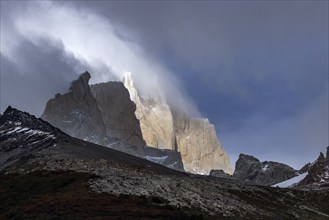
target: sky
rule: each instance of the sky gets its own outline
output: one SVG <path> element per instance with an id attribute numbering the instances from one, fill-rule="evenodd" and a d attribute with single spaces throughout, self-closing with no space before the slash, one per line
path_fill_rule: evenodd
<path id="1" fill-rule="evenodd" d="M 155 89 L 173 104 L 184 107 L 191 116 L 207 117 L 211 123 L 215 124 L 221 143 L 230 156 L 233 166 L 240 153 L 252 155 L 262 160 L 271 160 L 285 163 L 297 169 L 316 158 L 321 150 L 323 153 L 328 145 L 328 83 L 328 1 L 149 1 L 1 1 L 1 39 L 0 112 L 4 111 L 8 105 L 27 111 L 37 116 L 41 115 L 47 101 L 57 93 L 64 93 L 68 89 L 70 82 L 87 69 L 92 75 L 91 83 L 120 80 L 125 72 L 131 72 L 138 87 L 143 93 Z"/>

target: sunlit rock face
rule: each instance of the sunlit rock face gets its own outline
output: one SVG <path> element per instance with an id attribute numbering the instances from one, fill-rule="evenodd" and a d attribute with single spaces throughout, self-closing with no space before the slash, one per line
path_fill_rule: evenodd
<path id="1" fill-rule="evenodd" d="M 176 119 L 178 120 L 182 120 L 181 122 L 176 124 L 176 130 L 175 135 L 177 147 L 178 151 L 181 153 L 185 169 L 191 172 L 195 173 L 208 174 L 210 170 L 217 169 L 221 169 L 228 173 L 232 173 L 228 156 L 222 147 L 216 134 L 215 126 L 209 123 L 208 119 L 200 118 L 194 118 L 190 119 L 184 118 L 186 119 Z"/>
<path id="2" fill-rule="evenodd" d="M 123 79 L 123 83 L 129 91 L 130 97 L 136 104 L 136 117 L 139 119 L 143 137 L 147 145 L 157 148 L 176 150 L 181 153 L 183 164 L 185 170 L 192 173 L 207 174 L 213 169 L 221 169 L 231 174 L 232 170 L 228 156 L 222 147 L 216 133 L 214 125 L 210 124 L 208 119 L 196 118 L 189 118 L 186 113 L 180 110 L 172 109 L 167 103 L 165 99 L 155 92 L 151 92 L 146 95 L 140 95 L 134 85 L 131 74 L 127 73 Z"/>
<path id="3" fill-rule="evenodd" d="M 139 119 L 143 137 L 146 142 L 148 146 L 161 149 L 167 149 L 174 150 L 173 122 L 173 119 L 171 111 L 168 105 L 163 98 L 159 95 L 155 93 L 151 94 L 146 98 L 139 97 L 138 93 L 135 87 L 130 73 L 128 73 L 124 76 L 123 81 L 125 86 L 129 91 L 131 100 L 135 101 L 136 107 L 135 115 Z"/>

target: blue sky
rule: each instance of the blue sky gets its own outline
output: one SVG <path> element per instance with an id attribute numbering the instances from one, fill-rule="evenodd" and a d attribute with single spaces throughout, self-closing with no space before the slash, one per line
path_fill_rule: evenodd
<path id="1" fill-rule="evenodd" d="M 234 163 L 240 153 L 251 154 L 263 160 L 273 160 L 286 163 L 296 168 L 316 158 L 320 151 L 324 151 L 328 143 L 328 1 L 214 1 L 204 2 L 190 1 L 165 2 L 137 1 L 114 2 L 96 1 L 49 2 L 45 1 L 13 2 L 1 1 L 1 112 L 9 104 L 38 115 L 40 115 L 47 100 L 58 92 L 64 92 L 70 81 L 83 71 L 87 69 L 94 74 L 94 81 L 118 80 L 125 68 L 135 75 L 141 88 L 152 84 L 171 96 L 173 92 L 184 101 L 183 105 L 209 119 L 215 125 L 222 143 Z"/>

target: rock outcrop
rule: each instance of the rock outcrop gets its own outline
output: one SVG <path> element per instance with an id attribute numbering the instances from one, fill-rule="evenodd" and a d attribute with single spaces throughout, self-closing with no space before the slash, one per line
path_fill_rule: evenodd
<path id="1" fill-rule="evenodd" d="M 329 162 L 328 164 L 329 159 L 328 154 L 329 156 L 329 146 L 327 149 L 326 158 L 322 152 L 321 152 L 317 159 L 312 163 L 309 163 L 304 166 L 300 171 L 301 175 L 303 173 L 307 173 L 307 174 L 304 179 L 303 179 L 294 185 L 295 187 L 310 188 L 321 188 L 325 187 L 329 188 Z"/>
<path id="2" fill-rule="evenodd" d="M 209 176 L 215 177 L 226 178 L 232 178 L 232 176 L 226 173 L 222 170 L 211 170 L 209 174 Z"/>
<path id="3" fill-rule="evenodd" d="M 298 172 L 289 166 L 281 163 L 271 161 L 267 161 L 261 162 L 256 158 L 250 155 L 240 154 L 238 159 L 236 163 L 235 170 L 232 176 L 237 179 L 251 184 L 267 186 L 271 186 L 277 183 L 279 183 L 289 179 L 298 175 Z"/>
<path id="4" fill-rule="evenodd" d="M 133 82 L 131 74 L 127 73 L 123 79 L 124 84 L 129 91 L 131 99 L 136 103 L 136 115 L 139 120 L 143 136 L 148 146 L 163 149 L 168 149 L 175 150 L 181 153 L 182 158 L 185 170 L 192 173 L 207 174 L 213 169 L 221 169 L 228 173 L 232 174 L 229 158 L 221 145 L 216 133 L 214 125 L 210 124 L 208 119 L 198 118 L 189 118 L 185 112 L 171 108 L 163 97 L 157 93 L 153 91 L 143 95 L 139 94 Z"/>

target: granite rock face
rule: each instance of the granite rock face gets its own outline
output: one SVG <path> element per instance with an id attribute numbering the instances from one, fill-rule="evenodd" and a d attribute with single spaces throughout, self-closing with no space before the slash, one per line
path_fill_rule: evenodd
<path id="1" fill-rule="evenodd" d="M 145 98 L 140 97 L 135 87 L 130 73 L 128 73 L 123 77 L 123 82 L 125 86 L 128 90 L 130 95 L 131 100 L 136 104 L 136 108 L 135 115 L 139 119 L 143 137 L 146 142 L 148 146 L 161 149 L 167 149 L 174 150 L 173 117 L 169 106 L 161 96 L 156 93 L 150 94 Z"/>
<path id="2" fill-rule="evenodd" d="M 123 83 L 129 91 L 130 97 L 136 104 L 136 115 L 140 122 L 143 137 L 148 146 L 163 149 L 169 149 L 178 151 L 181 155 L 185 170 L 192 173 L 207 174 L 213 169 L 221 169 L 231 174 L 232 172 L 228 156 L 222 147 L 216 133 L 215 127 L 207 119 L 199 118 L 189 118 L 185 112 L 171 108 L 163 97 L 155 92 L 144 95 L 140 95 L 134 85 L 131 74 L 127 73 L 123 79 Z"/>
<path id="3" fill-rule="evenodd" d="M 106 137 L 106 131 L 100 110 L 98 109 L 96 101 L 91 92 L 88 83 L 91 76 L 88 72 L 85 72 L 76 80 L 72 82 L 68 93 L 62 95 L 57 93 L 54 99 L 49 100 L 41 117 L 43 119 L 49 122 L 54 126 L 59 128 L 66 133 L 74 137 L 75 137 L 96 143 L 104 144 L 104 137 Z"/>
<path id="4" fill-rule="evenodd" d="M 240 154 L 236 164 L 235 170 L 232 176 L 237 179 L 251 184 L 267 186 L 271 186 L 277 183 L 279 183 L 289 179 L 298 175 L 298 172 L 289 166 L 284 164 L 270 161 L 261 162 L 256 158 L 250 155 Z"/>
<path id="5" fill-rule="evenodd" d="M 184 171 L 179 152 L 170 150 L 165 151 L 147 147 L 142 135 L 139 122 L 135 115 L 136 105 L 130 100 L 129 93 L 122 82 L 107 82 L 89 86 L 88 82 L 90 78 L 90 74 L 86 71 L 76 80 L 72 82 L 69 92 L 63 95 L 57 94 L 54 99 L 49 100 L 43 113 L 42 118 L 71 136 L 105 146 L 156 162 L 180 171 Z"/>
<path id="6" fill-rule="evenodd" d="M 178 123 L 176 123 L 175 142 L 176 142 L 178 151 L 181 152 L 182 157 L 184 164 L 184 168 L 188 171 L 194 173 L 207 174 L 213 169 L 221 169 L 228 173 L 232 173 L 230 165 L 229 157 L 223 149 L 217 137 L 216 132 L 214 125 L 209 123 L 208 119 L 200 118 L 193 118 L 189 119 L 186 117 L 182 118 L 177 118 Z"/>
<path id="7" fill-rule="evenodd" d="M 106 131 L 106 135 L 118 138 L 129 145 L 141 147 L 145 146 L 146 144 L 144 140 L 139 126 L 139 122 L 136 117 L 134 113 L 136 109 L 135 103 L 130 100 L 129 93 L 121 82 L 109 82 L 105 83 L 102 83 L 91 86 L 91 91 L 93 96 L 96 100 L 97 105 L 101 113 L 104 124 Z"/>

